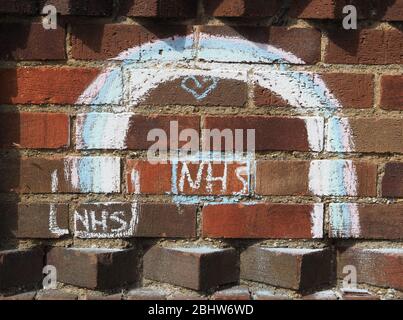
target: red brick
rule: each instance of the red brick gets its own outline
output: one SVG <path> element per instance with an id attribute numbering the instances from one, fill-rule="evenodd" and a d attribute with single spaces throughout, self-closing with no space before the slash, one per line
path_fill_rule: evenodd
<path id="1" fill-rule="evenodd" d="M 72 26 L 72 55 L 74 59 L 83 60 L 103 60 L 116 57 L 122 52 L 130 48 L 144 44 L 144 43 L 171 37 L 176 35 L 183 36 L 191 32 L 191 28 L 186 26 L 166 26 L 162 27 L 158 25 L 145 27 L 137 25 L 119 24 L 76 24 Z M 139 55 L 132 59 L 141 59 Z"/>
<path id="2" fill-rule="evenodd" d="M 27 15 L 32 15 L 36 13 L 37 11 L 37 3 L 31 0 L 2 0 L 0 4 L 0 13 L 4 13 Z"/>
<path id="3" fill-rule="evenodd" d="M 347 265 L 351 265 L 355 267 L 357 271 L 357 282 L 369 284 L 380 287 L 393 288 L 399 290 L 403 290 L 403 250 L 398 248 L 392 249 L 383 248 L 375 249 L 371 249 L 351 247 L 352 248 L 339 248 L 337 265 L 338 271 L 338 277 L 341 279 L 347 275 L 343 273 L 343 268 Z"/>
<path id="4" fill-rule="evenodd" d="M 298 196 L 305 195 L 340 195 L 338 189 L 323 187 L 319 189 L 313 186 L 309 179 L 310 175 L 312 162 L 303 160 L 261 160 L 256 162 L 256 193 L 263 195 L 294 195 Z M 376 196 L 377 166 L 368 162 L 354 161 L 353 165 L 355 169 L 357 182 L 357 187 L 356 194 L 363 196 Z M 317 163 L 323 162 L 324 174 L 329 167 L 332 161 L 328 160 L 320 161 L 318 159 Z"/>
<path id="5" fill-rule="evenodd" d="M 144 99 L 141 104 L 146 105 L 180 105 L 213 106 L 227 106 L 242 107 L 246 105 L 248 95 L 246 82 L 235 80 L 221 79 L 219 80 L 211 78 L 199 77 L 192 78 L 186 77 L 181 77 L 181 78 L 163 83 L 156 88 L 151 90 Z M 214 88 L 205 98 L 201 99 L 200 96 L 213 87 Z M 192 91 L 190 92 L 182 88 L 185 86 Z M 217 86 L 213 86 L 216 82 Z M 197 87 L 201 85 L 201 89 Z"/>
<path id="6" fill-rule="evenodd" d="M 151 162 L 143 160 L 128 160 L 127 165 L 127 170 L 128 192 L 140 194 L 164 194 L 171 193 L 189 195 L 222 195 L 245 194 L 249 194 L 248 172 L 242 173 L 247 167 L 245 163 L 239 162 L 231 162 L 224 165 L 224 161 L 180 161 L 176 164 L 170 162 L 165 164 L 161 163 L 154 164 Z M 172 171 L 177 172 L 176 181 L 172 181 Z M 137 177 L 139 190 L 136 190 L 135 177 Z M 209 170 L 211 170 L 211 177 L 209 177 Z M 200 180 L 197 178 L 200 172 Z M 172 166 L 176 166 L 174 171 Z M 241 180 L 238 175 L 242 176 Z"/>
<path id="7" fill-rule="evenodd" d="M 54 210 L 56 221 L 56 226 L 68 232 L 69 218 L 68 204 L 57 204 L 53 205 L 47 204 L 25 204 L 21 203 L 17 204 L 9 203 L 2 203 L 0 206 L 0 216 L 3 224 L 0 227 L 0 236 L 5 236 L 21 238 L 40 239 L 60 238 L 63 235 L 57 232 L 49 223 L 50 217 L 50 212 Z"/>
<path id="8" fill-rule="evenodd" d="M 0 103 L 5 104 L 74 104 L 87 87 L 90 85 L 99 72 L 99 70 L 94 68 L 73 68 L 39 67 L 22 67 L 15 69 L 0 69 Z"/>
<path id="9" fill-rule="evenodd" d="M 214 35 L 219 36 L 234 37 L 264 44 L 268 44 L 280 48 L 285 51 L 292 53 L 296 56 L 304 61 L 308 64 L 314 64 L 320 60 L 320 53 L 321 35 L 318 30 L 309 28 L 299 28 L 273 27 L 268 28 L 262 27 L 238 27 L 234 28 L 227 26 L 203 26 L 200 31 L 202 36 Z M 257 58 L 252 56 L 251 61 L 242 61 L 245 62 L 253 62 Z M 226 60 L 226 57 L 222 57 L 224 62 L 232 62 Z M 201 46 L 201 50 L 203 50 L 203 46 Z M 264 63 L 268 61 L 260 61 Z"/>
<path id="10" fill-rule="evenodd" d="M 137 260 L 137 252 L 133 249 L 111 249 L 89 248 L 68 248 L 56 247 L 51 249 L 47 256 L 47 263 L 56 267 L 58 272 L 58 281 L 66 284 L 93 289 L 110 289 L 120 287 L 126 284 L 131 284 L 138 281 Z"/>
<path id="11" fill-rule="evenodd" d="M 284 248 L 267 248 L 256 246 L 251 246 L 241 254 L 241 279 L 256 281 L 265 283 L 270 285 L 302 291 L 308 290 L 331 282 L 332 273 L 331 252 L 329 249 L 306 249 Z"/>
<path id="12" fill-rule="evenodd" d="M 53 5 L 57 8 L 57 12 L 62 15 L 76 15 L 99 16 L 108 16 L 112 14 L 113 8 L 113 0 L 82 0 L 78 1 L 72 0 L 40 0 L 40 7 L 42 8 L 46 5 Z"/>
<path id="13" fill-rule="evenodd" d="M 329 238 L 348 238 L 371 239 L 386 239 L 390 240 L 403 238 L 403 205 L 399 204 L 390 204 L 386 205 L 378 204 L 365 204 L 344 203 L 340 204 L 330 204 Z"/>
<path id="14" fill-rule="evenodd" d="M 353 30 L 333 30 L 329 32 L 329 41 L 326 50 L 324 62 L 328 63 L 345 64 L 368 64 L 372 65 L 391 64 L 399 64 L 403 63 L 403 58 L 401 54 L 401 49 L 403 42 L 403 32 L 399 30 L 384 30 L 364 29 L 359 31 Z"/>
<path id="15" fill-rule="evenodd" d="M 223 117 L 215 116 L 207 116 L 204 121 L 204 128 L 212 130 L 217 128 L 221 131 L 225 129 L 230 129 L 233 133 L 237 129 L 244 129 L 244 135 L 243 139 L 244 143 L 244 150 L 247 150 L 246 141 L 247 143 L 247 129 L 255 129 L 255 151 L 262 151 L 274 150 L 279 151 L 312 151 L 308 141 L 308 136 L 305 119 L 288 117 L 234 116 L 227 116 Z M 322 127 L 318 120 L 317 124 L 319 132 Z M 223 142 L 221 150 L 224 150 L 225 145 Z M 206 145 L 208 139 L 204 139 L 204 145 Z M 216 146 L 213 150 L 218 150 Z M 313 121 L 318 118 L 312 118 Z"/>
<path id="16" fill-rule="evenodd" d="M 287 239 L 296 238 L 322 238 L 322 207 L 318 205 L 315 211 L 314 205 L 300 205 L 259 203 L 257 204 L 239 204 L 207 205 L 202 210 L 202 229 L 203 237 L 214 238 L 283 238 Z"/>
<path id="17" fill-rule="evenodd" d="M 262 17 L 273 16 L 281 7 L 281 1 L 277 0 L 272 0 L 268 2 L 267 0 L 203 0 L 204 11 L 206 15 L 217 17 L 245 17 L 249 18 L 256 17 Z"/>
<path id="18" fill-rule="evenodd" d="M 237 287 L 234 287 L 216 292 L 213 296 L 212 299 L 217 300 L 251 300 L 251 298 L 249 290 L 247 287 L 239 286 L 235 286 Z"/>
<path id="19" fill-rule="evenodd" d="M 144 258 L 144 277 L 150 279 L 192 289 L 199 291 L 204 291 L 222 285 L 237 282 L 239 278 L 238 261 L 238 257 L 235 249 L 215 249 L 207 247 L 195 248 L 166 248 L 154 246 L 145 253 Z"/>
<path id="20" fill-rule="evenodd" d="M 382 179 L 382 197 L 403 197 L 403 163 L 395 162 L 390 162 L 385 165 L 385 171 L 384 175 Z"/>
<path id="21" fill-rule="evenodd" d="M 381 99 L 380 104 L 383 109 L 392 110 L 403 110 L 403 93 L 402 89 L 403 83 L 403 76 L 393 75 L 384 75 L 381 79 Z"/>
<path id="22" fill-rule="evenodd" d="M 165 203 L 140 203 L 136 206 L 132 203 L 89 203 L 81 205 L 75 209 L 75 236 L 81 238 L 106 238 L 155 237 L 194 238 L 196 235 L 196 213 L 197 207 L 192 205 L 180 205 Z M 101 225 L 93 224 L 92 221 L 104 221 L 103 216 L 105 219 L 105 225 Z M 136 224 L 131 228 L 131 221 L 136 218 Z M 85 221 L 89 221 L 87 228 L 79 217 Z M 91 218 L 93 213 L 95 219 Z"/>
<path id="23" fill-rule="evenodd" d="M 16 287 L 37 285 L 42 280 L 43 254 L 42 250 L 36 248 L 32 249 L 28 249 L 12 250 L 0 251 L 0 290 Z"/>
<path id="24" fill-rule="evenodd" d="M 6 23 L 2 22 L 0 25 L 0 41 L 2 45 L 0 49 L 0 60 L 63 60 L 66 58 L 65 47 L 65 31 L 63 27 L 59 25 L 56 30 L 45 30 L 41 23 L 24 24 L 12 23 Z"/>
<path id="25" fill-rule="evenodd" d="M 137 17 L 155 17 L 172 18 L 176 17 L 181 18 L 191 18 L 196 17 L 197 13 L 197 0 L 123 0 L 120 5 L 119 12 L 120 15 L 130 16 Z"/>
<path id="26" fill-rule="evenodd" d="M 69 133 L 70 129 L 69 116 L 61 113 L 34 113 L 23 112 L 19 113 L 0 113 L 0 146 L 4 148 L 16 147 L 23 148 L 52 149 L 65 147 L 69 145 Z"/>
<path id="27" fill-rule="evenodd" d="M 351 133 L 351 139 L 353 142 L 353 150 L 346 150 L 350 151 L 368 153 L 390 153 L 394 152 L 399 153 L 403 153 L 403 119 L 395 118 L 382 118 L 378 117 L 366 118 L 359 117 L 355 118 L 349 117 L 351 118 L 345 118 L 333 119 L 332 125 L 342 122 L 348 123 Z M 333 146 L 332 139 L 335 137 L 332 135 L 328 135 L 328 151 L 337 151 L 341 152 L 346 151 L 337 146 Z"/>

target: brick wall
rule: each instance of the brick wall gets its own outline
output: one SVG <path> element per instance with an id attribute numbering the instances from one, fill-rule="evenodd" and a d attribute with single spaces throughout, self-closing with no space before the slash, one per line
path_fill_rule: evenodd
<path id="1" fill-rule="evenodd" d="M 403 78 L 403 0 L 386 1 L 306 0 L 301 1 L 261 0 L 78 0 L 1 0 L 0 5 L 0 139 L 0 295 L 5 299 L 256 299 L 395 299 L 403 297 Z M 199 137 L 195 144 L 204 150 L 194 158 L 183 155 L 159 164 L 151 163 L 147 153 L 155 142 L 146 137 L 154 128 L 165 131 L 169 149 L 177 151 L 190 139 L 178 134 L 191 131 Z M 242 152 L 230 160 L 216 161 L 210 156 L 221 152 L 223 146 L 203 149 L 209 139 L 205 130 L 243 130 Z M 342 29 L 343 5 L 354 4 L 359 12 L 359 30 Z M 59 13 L 57 30 L 44 30 L 40 12 L 47 3 L 55 6 Z M 56 266 L 58 284 L 55 290 L 42 290 L 43 266 Z M 342 292 L 345 266 L 354 266 L 360 291 Z M 255 140 L 253 154 L 246 150 L 247 130 L 254 130 Z"/>

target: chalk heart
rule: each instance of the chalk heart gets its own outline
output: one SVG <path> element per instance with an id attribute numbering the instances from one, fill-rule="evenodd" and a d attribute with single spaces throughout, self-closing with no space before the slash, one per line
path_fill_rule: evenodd
<path id="1" fill-rule="evenodd" d="M 208 96 L 217 86 L 218 82 L 218 79 L 213 77 L 208 76 L 204 77 L 200 77 L 200 80 L 194 76 L 188 76 L 183 79 L 181 85 L 184 90 L 190 93 L 198 100 L 202 100 Z"/>

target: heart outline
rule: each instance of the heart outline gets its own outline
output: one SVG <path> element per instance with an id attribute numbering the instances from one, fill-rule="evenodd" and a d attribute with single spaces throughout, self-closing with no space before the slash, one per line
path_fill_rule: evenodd
<path id="1" fill-rule="evenodd" d="M 196 100 L 200 101 L 207 97 L 209 93 L 211 93 L 217 86 L 218 82 L 217 78 L 208 76 L 203 77 L 203 79 L 201 83 L 195 76 L 188 76 L 183 79 L 181 83 L 181 87 L 187 92 L 192 94 Z M 212 82 L 206 89 L 206 90 L 201 93 L 200 93 L 193 89 L 188 87 L 186 83 L 190 80 L 192 80 L 196 85 L 196 87 L 200 89 L 204 87 L 205 86 L 202 85 L 211 80 Z"/>

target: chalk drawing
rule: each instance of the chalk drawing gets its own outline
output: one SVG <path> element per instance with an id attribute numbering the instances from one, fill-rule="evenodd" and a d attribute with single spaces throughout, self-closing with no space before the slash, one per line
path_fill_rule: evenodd
<path id="1" fill-rule="evenodd" d="M 181 87 L 186 91 L 190 93 L 198 100 L 202 100 L 208 96 L 210 92 L 211 92 L 217 87 L 218 81 L 216 78 L 210 77 L 204 77 L 200 80 L 193 76 L 188 76 L 183 79 L 181 83 Z M 195 89 L 197 88 L 198 90 Z"/>

